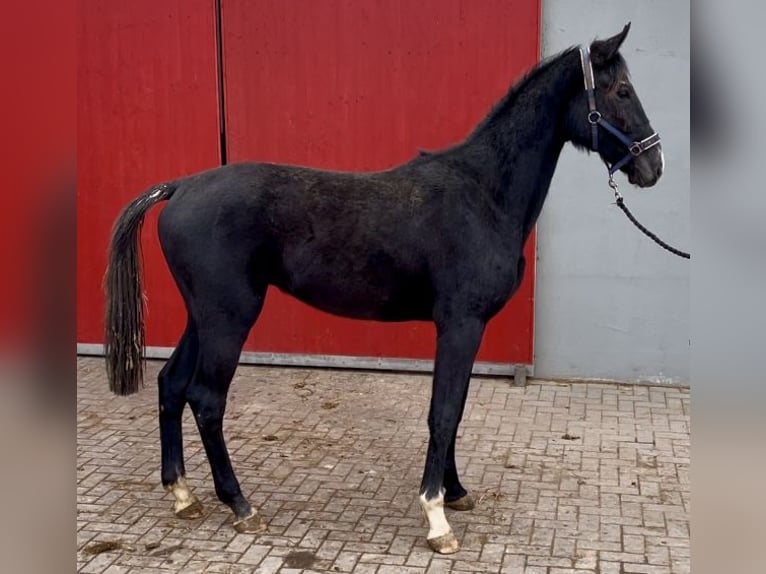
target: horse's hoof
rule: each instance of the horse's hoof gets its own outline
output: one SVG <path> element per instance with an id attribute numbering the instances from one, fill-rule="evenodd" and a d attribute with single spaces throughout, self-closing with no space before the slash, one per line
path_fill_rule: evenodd
<path id="1" fill-rule="evenodd" d="M 449 508 L 459 511 L 467 511 L 471 510 L 475 508 L 475 502 L 473 498 L 470 494 L 467 494 L 462 497 L 456 500 L 449 502 L 445 502 L 445 505 Z"/>
<path id="2" fill-rule="evenodd" d="M 257 512 L 253 512 L 250 516 L 235 521 L 233 525 L 235 530 L 239 533 L 250 533 L 252 534 L 264 532 L 267 528 L 267 523 Z"/>
<path id="3" fill-rule="evenodd" d="M 179 509 L 174 509 L 175 516 L 182 519 L 196 519 L 203 516 L 203 505 L 195 496 L 191 502 L 191 503 Z"/>
<path id="4" fill-rule="evenodd" d="M 459 548 L 459 544 L 451 529 L 447 534 L 433 538 L 427 540 L 429 547 L 434 551 L 440 554 L 452 554 L 458 552 Z"/>

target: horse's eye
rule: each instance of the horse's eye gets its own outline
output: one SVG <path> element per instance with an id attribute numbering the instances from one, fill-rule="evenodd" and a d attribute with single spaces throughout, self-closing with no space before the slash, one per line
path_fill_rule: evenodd
<path id="1" fill-rule="evenodd" d="M 630 99 L 631 96 L 630 91 L 627 87 L 620 87 L 617 92 L 617 96 L 621 99 Z"/>

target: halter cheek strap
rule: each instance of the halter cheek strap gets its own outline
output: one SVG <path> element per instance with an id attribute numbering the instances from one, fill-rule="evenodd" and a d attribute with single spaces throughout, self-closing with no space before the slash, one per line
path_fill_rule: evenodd
<path id="1" fill-rule="evenodd" d="M 587 118 L 591 128 L 592 150 L 598 153 L 599 145 L 599 126 L 611 134 L 627 147 L 628 153 L 621 159 L 612 165 L 607 164 L 610 177 L 630 161 L 644 152 L 660 143 L 660 137 L 656 132 L 641 141 L 632 140 L 626 135 L 602 117 L 601 113 L 597 109 L 595 97 L 595 84 L 593 70 L 588 47 L 580 47 L 581 64 L 584 80 L 584 85 L 588 100 L 589 112 Z"/>

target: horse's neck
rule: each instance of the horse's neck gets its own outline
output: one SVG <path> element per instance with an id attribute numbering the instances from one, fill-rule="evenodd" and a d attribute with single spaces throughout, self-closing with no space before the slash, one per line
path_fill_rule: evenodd
<path id="1" fill-rule="evenodd" d="M 464 144 L 465 156 L 483 161 L 486 183 L 501 211 L 507 214 L 514 229 L 522 228 L 524 240 L 537 220 L 549 188 L 560 153 L 566 140 L 565 128 L 567 107 L 582 79 L 577 53 L 570 50 L 532 73 L 521 84 L 500 101 Z"/>

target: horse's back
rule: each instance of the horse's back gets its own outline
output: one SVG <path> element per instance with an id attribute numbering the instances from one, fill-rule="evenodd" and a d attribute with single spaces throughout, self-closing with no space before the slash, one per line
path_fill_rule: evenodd
<path id="1" fill-rule="evenodd" d="M 193 278 L 220 269 L 245 273 L 263 283 L 272 284 L 309 304 L 339 315 L 387 320 L 422 319 L 430 315 L 432 295 L 429 273 L 429 214 L 432 210 L 415 180 L 390 172 L 362 173 L 334 172 L 279 164 L 249 163 L 222 167 L 174 182 L 178 189 L 160 216 L 160 239 L 170 266 Z M 221 276 L 210 281 L 226 280 Z"/>
<path id="2" fill-rule="evenodd" d="M 177 190 L 164 209 L 160 219 L 160 232 L 165 234 L 195 236 L 206 242 L 232 238 L 240 240 L 252 235 L 290 247 L 296 242 L 307 241 L 319 242 L 328 241 L 335 245 L 340 239 L 348 249 L 358 243 L 395 242 L 413 225 L 417 226 L 433 212 L 433 201 L 427 200 L 428 189 L 419 187 L 416 179 L 398 174 L 394 171 L 361 173 L 329 171 L 290 165 L 252 162 L 228 165 L 197 174 L 172 182 Z"/>

